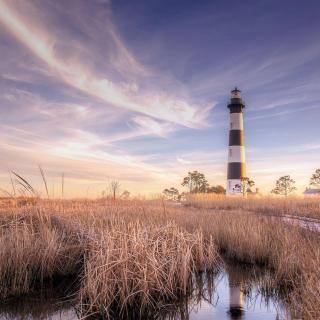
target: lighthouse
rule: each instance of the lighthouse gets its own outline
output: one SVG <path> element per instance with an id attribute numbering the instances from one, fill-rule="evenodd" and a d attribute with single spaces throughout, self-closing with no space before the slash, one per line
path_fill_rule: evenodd
<path id="1" fill-rule="evenodd" d="M 241 91 L 236 88 L 231 91 L 231 98 L 228 107 L 230 111 L 230 124 L 229 137 L 228 158 L 227 181 L 227 195 L 242 195 L 241 178 L 246 177 L 245 149 L 244 144 L 243 116 L 243 110 L 245 105 L 241 98 Z"/>
<path id="2" fill-rule="evenodd" d="M 242 287 L 242 283 L 239 281 L 234 281 L 238 279 L 234 279 L 229 274 L 229 312 L 231 316 L 232 319 L 241 319 L 243 314 L 244 314 L 244 296 Z"/>

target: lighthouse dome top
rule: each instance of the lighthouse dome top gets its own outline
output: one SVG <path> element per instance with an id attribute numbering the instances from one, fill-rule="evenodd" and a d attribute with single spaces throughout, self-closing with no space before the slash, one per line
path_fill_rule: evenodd
<path id="1" fill-rule="evenodd" d="M 232 99 L 237 98 L 241 98 L 241 92 L 236 86 L 231 92 L 231 97 Z"/>
<path id="2" fill-rule="evenodd" d="M 245 104 L 241 97 L 241 92 L 236 86 L 231 92 L 231 97 L 229 105 L 228 103 L 228 108 L 229 108 L 231 113 L 240 112 L 242 112 L 242 110 L 245 106 Z"/>

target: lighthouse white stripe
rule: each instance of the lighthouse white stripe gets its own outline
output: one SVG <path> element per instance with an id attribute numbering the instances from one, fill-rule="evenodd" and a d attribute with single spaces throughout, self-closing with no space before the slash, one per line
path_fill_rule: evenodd
<path id="1" fill-rule="evenodd" d="M 228 161 L 229 163 L 234 162 L 240 162 L 244 163 L 245 161 L 245 150 L 244 146 L 229 146 Z"/>
<path id="2" fill-rule="evenodd" d="M 243 130 L 243 114 L 241 113 L 230 113 L 230 130 Z"/>
<path id="3" fill-rule="evenodd" d="M 227 195 L 240 195 L 242 194 L 241 190 L 242 189 L 238 187 L 241 186 L 241 182 L 240 179 L 231 179 L 227 180 Z"/>
<path id="4" fill-rule="evenodd" d="M 234 308 L 237 309 L 241 309 L 243 306 L 243 292 L 240 286 L 236 281 L 235 284 L 234 284 L 230 282 L 229 285 L 230 304 L 230 309 Z"/>

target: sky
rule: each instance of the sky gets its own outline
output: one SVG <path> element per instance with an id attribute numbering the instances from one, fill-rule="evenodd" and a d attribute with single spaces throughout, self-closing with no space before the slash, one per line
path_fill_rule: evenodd
<path id="1" fill-rule="evenodd" d="M 238 85 L 246 105 L 244 115 L 247 173 L 263 193 L 268 194 L 280 176 L 289 174 L 295 180 L 300 194 L 308 184 L 310 176 L 320 165 L 320 38 L 319 1 L 301 1 L 249 0 L 241 1 L 219 0 L 212 1 L 144 0 L 127 1 L 121 0 L 32 0 L 28 1 L 0 0 L 0 188 L 11 192 L 9 172 L 13 170 L 23 176 L 43 195 L 44 191 L 38 165 L 43 167 L 51 196 L 61 197 L 61 175 L 65 175 L 65 193 L 67 197 L 100 196 L 112 180 L 120 181 L 121 190 L 128 190 L 134 195 L 154 195 L 173 185 L 183 192 L 182 180 L 188 171 L 197 170 L 204 173 L 211 185 L 226 184 L 229 115 L 227 105 L 231 90 Z"/>

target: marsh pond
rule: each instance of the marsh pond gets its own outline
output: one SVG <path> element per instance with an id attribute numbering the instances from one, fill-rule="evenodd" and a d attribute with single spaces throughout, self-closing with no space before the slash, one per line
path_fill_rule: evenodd
<path id="1" fill-rule="evenodd" d="M 192 275 L 192 289 L 189 296 L 172 304 L 166 304 L 157 312 L 153 315 L 149 315 L 147 319 L 172 320 L 204 320 L 215 319 L 222 320 L 226 319 L 261 320 L 275 319 L 279 320 L 284 319 L 301 319 L 293 310 L 288 302 L 277 290 L 267 289 L 273 275 L 264 269 L 237 264 L 224 263 L 218 271 L 213 273 L 207 272 Z M 81 319 L 81 313 L 75 301 L 74 285 L 71 280 L 59 283 L 35 294 L 17 299 L 10 300 L 0 305 L 0 320 L 25 320 L 48 319 L 56 320 L 60 319 L 67 320 L 74 320 Z M 130 317 L 127 319 L 136 319 Z"/>

